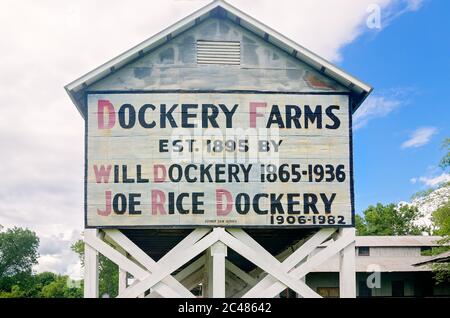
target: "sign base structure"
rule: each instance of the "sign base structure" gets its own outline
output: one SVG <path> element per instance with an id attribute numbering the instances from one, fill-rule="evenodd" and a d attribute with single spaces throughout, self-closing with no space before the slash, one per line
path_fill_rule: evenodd
<path id="1" fill-rule="evenodd" d="M 288 288 L 295 292 L 299 298 L 322 298 L 319 294 L 307 285 L 304 277 L 318 266 L 337 255 L 340 263 L 340 298 L 356 298 L 355 247 L 355 228 L 322 228 L 307 238 L 289 247 L 283 252 L 274 256 L 242 229 L 238 228 L 196 228 L 160 259 L 156 261 L 118 229 L 86 229 L 84 233 L 85 249 L 85 271 L 84 292 L 85 298 L 99 298 L 98 263 L 99 252 L 119 266 L 119 298 L 191 298 L 198 297 L 191 291 L 201 286 L 202 292 L 200 296 L 207 298 L 274 298 Z M 229 248 L 258 267 L 248 273 L 227 259 Z"/>

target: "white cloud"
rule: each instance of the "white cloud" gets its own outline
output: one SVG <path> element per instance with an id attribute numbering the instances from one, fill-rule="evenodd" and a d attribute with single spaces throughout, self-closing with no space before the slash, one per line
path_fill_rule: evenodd
<path id="1" fill-rule="evenodd" d="M 401 1 L 394 1 L 392 5 L 388 8 L 385 11 L 384 16 L 385 14 L 384 21 L 384 26 L 388 25 L 394 20 L 400 16 L 408 12 L 412 12 L 417 11 L 423 6 L 426 1 L 427 0 L 407 0 L 403 1 L 399 0 Z"/>
<path id="2" fill-rule="evenodd" d="M 45 236 L 41 235 L 40 240 L 38 265 L 34 269 L 38 272 L 50 271 L 51 272 L 67 275 L 75 279 L 79 279 L 82 277 L 81 272 L 81 263 L 78 255 L 74 252 L 71 249 L 72 244 L 77 240 L 81 238 L 81 233 L 78 231 L 69 232 L 68 232 L 50 236 Z"/>
<path id="3" fill-rule="evenodd" d="M 435 176 L 427 176 L 416 178 L 412 178 L 411 181 L 415 179 L 415 181 L 411 183 L 415 183 L 419 182 L 429 187 L 434 187 L 447 182 L 450 182 L 450 174 L 446 173 L 442 173 L 442 174 Z"/>
<path id="4" fill-rule="evenodd" d="M 356 130 L 361 128 L 365 126 L 372 120 L 378 118 L 384 117 L 392 112 L 397 109 L 406 102 L 401 100 L 396 96 L 384 95 L 374 95 L 369 97 L 360 108 L 356 112 L 353 116 L 353 128 Z"/>
<path id="5" fill-rule="evenodd" d="M 411 134 L 410 138 L 403 143 L 402 142 L 401 148 L 417 148 L 425 145 L 429 143 L 433 135 L 437 134 L 437 129 L 434 127 L 422 127 L 417 129 Z"/>
<path id="6" fill-rule="evenodd" d="M 371 13 L 367 11 L 368 7 L 375 5 L 380 8 L 381 18 L 381 29 L 385 28 L 395 19 L 404 13 L 417 10 L 423 2 L 422 0 L 346 0 L 344 5 L 342 1 L 328 0 L 308 0 L 298 1 L 282 0 L 276 1 L 276 10 L 274 10 L 274 0 L 259 0 L 255 6 L 256 1 L 238 0 L 229 2 L 249 13 L 259 20 L 323 57 L 332 61 L 341 61 L 341 50 L 344 46 L 352 42 L 359 36 L 365 32 L 373 30 L 368 28 L 367 21 L 370 17 Z"/>
<path id="7" fill-rule="evenodd" d="M 410 11 L 415 11 L 419 10 L 422 6 L 423 4 L 423 0 L 410 0 L 412 1 L 408 1 L 407 10 Z"/>
<path id="8" fill-rule="evenodd" d="M 76 255 L 64 253 L 65 254 L 51 255 L 46 255 L 40 256 L 38 260 L 40 264 L 34 269 L 38 272 L 51 272 L 69 276 L 73 279 L 82 279 L 82 271 L 81 264 L 79 260 Z"/>
<path id="9" fill-rule="evenodd" d="M 2 152 L 0 159 L 0 224 L 8 227 L 16 225 L 31 228 L 42 238 L 40 270 L 52 270 L 68 273 L 77 267 L 76 255 L 70 254 L 68 240 L 77 238 L 70 235 L 80 232 L 83 226 L 83 121 L 63 89 L 64 85 L 182 18 L 210 1 L 158 1 L 136 0 L 130 6 L 119 0 L 99 1 L 82 0 L 76 1 L 59 1 L 55 0 L 27 1 L 3 0 L 0 12 L 0 35 L 3 49 L 0 64 L 0 108 L 0 148 Z M 414 10 L 417 0 L 349 0 L 344 3 L 333 0 L 314 1 L 278 0 L 275 9 L 273 0 L 250 1 L 238 0 L 230 2 L 268 25 L 322 56 L 335 61 L 341 59 L 341 49 L 360 35 L 369 30 L 365 25 L 368 4 L 374 3 L 380 6 L 383 17 L 393 17 L 396 13 Z M 382 110 L 372 105 L 359 115 L 362 123 L 398 107 L 397 102 L 381 98 L 372 103 L 384 105 Z"/>

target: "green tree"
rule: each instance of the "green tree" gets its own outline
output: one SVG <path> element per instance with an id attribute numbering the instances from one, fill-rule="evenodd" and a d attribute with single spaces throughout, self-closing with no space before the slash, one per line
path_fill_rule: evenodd
<path id="1" fill-rule="evenodd" d="M 450 242 L 450 201 L 432 213 L 432 221 L 435 226 L 435 230 L 433 234 L 438 235 L 443 237 L 443 242 L 446 243 Z"/>
<path id="2" fill-rule="evenodd" d="M 104 256 L 100 254 L 99 257 L 99 294 L 101 295 L 108 294 L 111 298 L 118 296 L 118 283 L 119 269 L 117 265 Z M 72 250 L 76 252 L 79 255 L 82 266 L 84 266 L 84 242 L 81 240 L 79 240 L 72 245 Z"/>
<path id="3" fill-rule="evenodd" d="M 365 220 L 362 216 L 357 214 L 356 216 L 355 214 L 355 224 L 357 235 L 369 235 L 365 233 L 368 231 L 366 230 L 367 226 Z"/>
<path id="4" fill-rule="evenodd" d="M 434 229 L 434 235 L 442 236 L 441 245 L 440 247 L 433 248 L 430 254 L 434 256 L 449 250 L 450 236 L 450 201 L 447 201 L 445 204 L 432 213 L 432 221 Z M 434 275 L 437 284 L 445 282 L 450 283 L 450 263 L 444 263 L 435 263 L 431 265 Z M 443 143 L 443 146 L 447 151 L 446 155 L 441 160 L 440 165 L 443 170 L 446 170 L 450 165 L 450 138 L 446 138 Z M 449 187 L 450 183 L 442 185 L 445 187 Z"/>
<path id="5" fill-rule="evenodd" d="M 37 264 L 39 240 L 34 232 L 24 229 L 15 227 L 4 231 L 0 232 L 0 297 L 26 297 L 33 293 L 30 289 L 32 278 L 32 269 L 33 265 Z"/>
<path id="6" fill-rule="evenodd" d="M 369 206 L 368 209 L 363 212 L 363 216 L 357 215 L 355 220 L 356 225 L 357 235 L 389 235 L 421 235 L 426 229 L 425 227 L 416 225 L 415 222 L 422 216 L 416 207 L 405 205 L 398 207 L 394 204 L 383 205 L 379 203 L 375 206 Z"/>
<path id="7" fill-rule="evenodd" d="M 82 298 L 82 288 L 78 286 L 67 277 L 48 272 L 44 272 L 37 274 L 28 276 L 28 277 L 17 280 L 14 280 L 18 278 L 12 278 L 10 286 L 5 288 L 5 285 L 0 291 L 0 298 Z"/>
<path id="8" fill-rule="evenodd" d="M 446 138 L 443 143 L 443 148 L 447 150 L 447 154 L 441 159 L 440 165 L 442 168 L 443 169 L 450 167 L 450 138 Z"/>
<path id="9" fill-rule="evenodd" d="M 11 291 L 4 291 L 0 290 L 0 298 L 25 298 L 26 296 L 26 295 L 25 291 L 20 288 L 21 287 L 17 285 L 13 285 L 11 289 Z"/>
<path id="10" fill-rule="evenodd" d="M 29 230 L 16 227 L 0 233 L 0 280 L 6 278 L 24 274 L 31 274 L 33 265 L 37 264 L 39 240 L 35 233 Z"/>
<path id="11" fill-rule="evenodd" d="M 74 286 L 70 283 L 71 281 L 68 276 L 64 276 L 58 275 L 55 280 L 43 286 L 41 291 L 39 295 L 42 298 L 82 298 L 83 296 L 82 288 Z"/>
<path id="12" fill-rule="evenodd" d="M 49 272 L 42 272 L 44 273 L 40 273 L 30 276 L 31 277 L 27 280 L 22 281 L 22 286 L 26 291 L 26 297 L 28 298 L 32 298 L 41 297 L 41 291 L 43 287 L 53 282 L 57 279 L 57 275 L 53 273 Z"/>
<path id="13" fill-rule="evenodd" d="M 30 230 L 16 227 L 2 231 L 2 227 L 0 227 L 0 298 L 31 298 L 44 297 L 48 298 L 61 297 L 82 297 L 82 289 L 73 284 L 69 284 L 70 280 L 67 276 L 63 276 L 48 272 L 33 274 L 32 267 L 37 264 L 38 255 L 39 240 L 35 233 Z"/>
<path id="14" fill-rule="evenodd" d="M 450 242 L 450 201 L 432 213 L 432 221 L 435 228 L 434 234 L 441 236 L 444 238 L 439 242 L 443 245 L 433 249 L 431 255 L 437 255 L 450 249 L 448 245 Z M 434 273 L 436 282 L 437 284 L 445 282 L 450 283 L 450 263 L 432 263 L 432 269 Z"/>

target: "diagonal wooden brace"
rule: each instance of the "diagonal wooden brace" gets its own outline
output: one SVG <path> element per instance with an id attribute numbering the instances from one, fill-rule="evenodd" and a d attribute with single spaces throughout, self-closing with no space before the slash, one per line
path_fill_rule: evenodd
<path id="1" fill-rule="evenodd" d="M 314 269 L 316 267 L 335 255 L 336 255 L 342 250 L 354 242 L 354 237 L 350 236 L 347 236 L 340 238 L 309 259 L 307 261 L 291 271 L 290 274 L 294 279 L 299 280 Z M 286 288 L 286 286 L 279 282 L 274 282 L 271 286 L 265 289 L 264 292 L 265 296 L 269 297 L 273 297 L 278 294 Z"/>
<path id="2" fill-rule="evenodd" d="M 288 272 L 296 266 L 306 257 L 318 246 L 322 243 L 334 233 L 335 229 L 328 228 L 320 230 L 316 233 L 293 253 L 287 258 L 282 262 L 281 267 L 284 271 Z M 277 280 L 270 275 L 268 275 L 265 277 L 243 296 L 243 298 L 250 298 L 260 296 L 260 293 L 274 284 Z M 232 233 L 238 236 L 242 240 L 248 241 L 254 239 L 247 237 L 247 233 L 240 233 L 240 231 L 233 231 Z"/>
<path id="3" fill-rule="evenodd" d="M 202 252 L 210 246 L 219 240 L 224 230 L 220 228 L 215 228 L 213 232 L 207 235 L 191 246 L 182 249 L 175 247 L 176 251 L 177 252 L 169 253 L 162 259 L 158 263 L 160 269 L 150 274 L 135 285 L 126 289 L 123 293 L 119 294 L 118 298 L 134 298 L 143 293 L 154 286 L 167 276 Z"/>
<path id="4" fill-rule="evenodd" d="M 266 251 L 267 252 L 263 254 L 258 253 L 253 249 L 226 232 L 222 235 L 221 240 L 232 249 L 274 277 L 288 287 L 305 297 L 316 298 L 321 297 L 316 293 L 303 282 L 294 279 L 285 271 L 281 267 L 281 263 L 276 258 Z"/>
<path id="5" fill-rule="evenodd" d="M 120 267 L 130 273 L 139 280 L 143 279 L 148 276 L 148 272 L 140 266 L 136 264 L 129 259 L 118 251 L 97 237 L 87 232 L 85 235 L 85 243 L 112 261 Z M 180 295 L 171 289 L 162 285 L 157 289 L 160 289 L 160 294 L 166 297 L 176 297 Z"/>
<path id="6" fill-rule="evenodd" d="M 118 230 L 105 230 L 106 235 L 108 235 L 112 240 L 118 244 L 131 256 L 142 265 L 151 273 L 159 270 L 159 265 L 147 254 L 130 240 L 122 233 Z M 170 287 L 179 294 L 179 297 L 184 297 L 191 298 L 196 297 L 188 290 L 177 280 L 173 276 L 168 276 L 161 281 Z"/>

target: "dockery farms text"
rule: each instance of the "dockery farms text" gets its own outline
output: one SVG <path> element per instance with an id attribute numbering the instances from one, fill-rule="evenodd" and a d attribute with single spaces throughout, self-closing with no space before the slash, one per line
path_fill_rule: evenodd
<path id="1" fill-rule="evenodd" d="M 88 101 L 86 183 L 86 205 L 88 226 L 217 225 L 229 226 L 244 225 L 270 226 L 349 225 L 352 221 L 352 199 L 348 96 L 220 94 L 89 94 Z"/>

